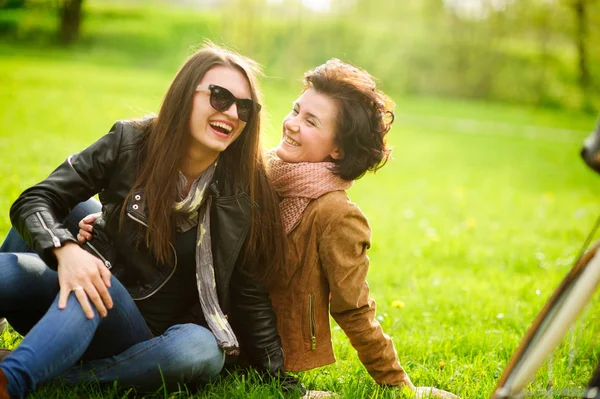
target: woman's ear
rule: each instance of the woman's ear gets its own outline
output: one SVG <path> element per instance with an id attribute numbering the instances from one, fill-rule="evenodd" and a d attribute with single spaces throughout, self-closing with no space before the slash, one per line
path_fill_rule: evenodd
<path id="1" fill-rule="evenodd" d="M 330 153 L 330 157 L 333 159 L 338 160 L 343 159 L 344 155 L 342 150 L 338 147 L 337 147 Z"/>

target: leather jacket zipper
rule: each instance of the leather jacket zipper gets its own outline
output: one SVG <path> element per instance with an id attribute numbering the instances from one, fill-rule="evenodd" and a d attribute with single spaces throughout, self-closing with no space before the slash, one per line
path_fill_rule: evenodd
<path id="1" fill-rule="evenodd" d="M 50 236 L 52 240 L 54 247 L 57 248 L 61 247 L 61 243 L 59 238 L 48 228 L 40 213 L 41 212 L 37 212 L 35 213 L 41 224 L 44 230 L 48 231 L 47 232 Z"/>
<path id="2" fill-rule="evenodd" d="M 314 303 L 314 294 L 310 294 L 309 299 L 309 322 L 311 338 L 311 350 L 316 350 L 316 329 Z"/>
<path id="3" fill-rule="evenodd" d="M 137 218 L 136 217 L 129 213 L 127 213 L 127 216 L 131 219 L 143 225 L 148 228 L 148 227 L 147 223 L 143 222 L 141 219 Z"/>
<path id="4" fill-rule="evenodd" d="M 103 262 L 108 269 L 110 270 L 112 267 L 111 263 L 90 243 L 87 241 L 86 240 L 86 245 L 88 245 L 94 252 Z"/>
<path id="5" fill-rule="evenodd" d="M 169 275 L 165 279 L 157 288 L 147 295 L 143 297 L 139 298 L 132 298 L 136 301 L 147 299 L 153 295 L 159 290 L 168 282 L 175 272 L 177 265 L 177 254 L 174 247 L 173 247 L 172 243 L 169 243 L 174 255 L 174 264 L 173 269 Z M 140 219 L 127 212 L 127 216 L 131 219 L 143 225 L 148 228 L 148 225 Z"/>

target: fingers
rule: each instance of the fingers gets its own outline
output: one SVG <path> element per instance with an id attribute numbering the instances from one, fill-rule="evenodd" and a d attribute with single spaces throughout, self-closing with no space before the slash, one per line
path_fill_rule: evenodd
<path id="1" fill-rule="evenodd" d="M 428 387 L 416 387 L 415 392 L 415 398 L 418 399 L 435 399 L 440 397 L 437 394 L 437 390 L 434 389 L 436 388 Z"/>
<path id="2" fill-rule="evenodd" d="M 103 264 L 104 265 L 99 266 L 99 269 L 101 277 L 106 287 L 111 287 L 111 277 L 112 275 L 108 268 Z"/>
<path id="3" fill-rule="evenodd" d="M 92 229 L 94 222 L 103 214 L 100 212 L 96 213 L 91 213 L 82 219 L 80 220 L 78 225 L 80 229 L 87 231 L 92 232 Z"/>
<path id="4" fill-rule="evenodd" d="M 107 314 L 107 308 L 112 308 L 113 303 L 107 287 L 110 286 L 110 273 L 104 264 L 96 257 L 83 250 L 80 246 L 73 243 L 69 243 L 64 246 L 55 249 L 54 253 L 58 261 L 58 273 L 60 289 L 59 302 L 59 309 L 66 309 L 68 297 L 71 291 L 73 291 L 85 314 L 90 319 L 94 317 L 94 313 L 92 309 L 91 304 L 97 309 L 99 315 L 104 318 Z"/>
<path id="5" fill-rule="evenodd" d="M 94 317 L 94 313 L 91 304 L 95 307 L 98 313 L 102 317 L 106 317 L 108 313 L 107 308 L 111 309 L 113 305 L 112 299 L 103 279 L 99 277 L 93 280 L 94 281 L 86 286 L 87 287 L 78 286 L 71 289 L 61 289 L 60 293 L 58 306 L 61 310 L 66 308 L 68 297 L 71 291 L 75 294 L 76 298 L 80 304 L 84 313 L 88 319 L 92 319 Z"/>
<path id="6" fill-rule="evenodd" d="M 93 227 L 93 223 L 97 220 L 101 213 L 95 213 L 86 216 L 78 222 L 79 231 L 77 235 L 77 240 L 82 243 L 92 240 Z"/>
<path id="7" fill-rule="evenodd" d="M 433 393 L 433 398 L 446 399 L 459 399 L 459 397 L 449 392 L 440 389 L 434 388 L 435 389 L 431 392 Z"/>
<path id="8" fill-rule="evenodd" d="M 86 224 L 91 226 L 101 215 L 101 212 L 97 212 L 99 213 L 93 213 L 88 215 L 81 219 L 81 220 L 79 223 L 79 227 L 83 229 L 82 224 Z"/>
<path id="9" fill-rule="evenodd" d="M 90 232 L 90 234 L 93 230 L 93 224 L 91 223 L 86 222 L 86 220 L 84 217 L 78 224 L 79 229 L 86 232 Z"/>
<path id="10" fill-rule="evenodd" d="M 330 392 L 326 391 L 321 391 L 307 390 L 306 394 L 300 399 L 312 399 L 331 398 L 335 396 Z"/>
<path id="11" fill-rule="evenodd" d="M 92 319 L 94 317 L 94 313 L 88 300 L 88 295 L 86 295 L 86 292 L 83 287 L 79 286 L 73 288 L 61 288 L 59 296 L 58 308 L 63 311 L 67 306 L 67 301 L 70 294 L 72 292 L 74 293 L 76 298 L 80 304 L 85 315 L 88 319 Z M 104 309 L 104 317 L 106 314 L 106 309 Z M 102 316 L 102 314 L 99 308 L 98 311 Z"/>
<path id="12" fill-rule="evenodd" d="M 93 226 L 91 225 L 86 224 L 82 224 L 82 220 L 79 224 L 79 230 L 77 236 L 77 240 L 82 243 L 89 241 L 92 239 Z"/>
<path id="13" fill-rule="evenodd" d="M 101 303 L 109 309 L 112 308 L 113 304 L 110 294 L 107 289 L 110 285 L 110 273 L 107 268 L 103 265 L 99 266 L 99 279 L 94 279 L 94 283 L 96 290 L 96 292 L 99 296 Z M 108 276 L 105 274 L 108 273 Z"/>
<path id="14" fill-rule="evenodd" d="M 68 297 L 72 289 L 61 286 L 60 289 L 59 297 L 58 308 L 62 310 L 66 308 L 67 302 Z"/>
<path id="15" fill-rule="evenodd" d="M 420 399 L 425 399 L 429 398 L 434 399 L 459 399 L 459 397 L 449 392 L 432 387 L 416 387 L 415 392 L 415 398 Z"/>
<path id="16" fill-rule="evenodd" d="M 77 241 L 83 244 L 87 241 L 91 241 L 92 239 L 92 234 L 87 232 L 80 229 L 77 235 Z"/>
<path id="17" fill-rule="evenodd" d="M 102 274 L 107 271 L 109 275 L 108 269 L 99 261 L 97 261 L 98 274 L 97 274 L 91 278 L 91 284 L 86 287 L 85 291 L 89 299 L 96 308 L 101 317 L 106 317 L 107 313 L 107 308 L 110 309 L 113 305 L 112 299 L 106 285 L 107 278 Z M 108 282 L 110 286 L 110 277 L 108 275 Z"/>
<path id="18" fill-rule="evenodd" d="M 89 292 L 86 296 L 86 290 L 82 287 L 76 287 L 72 290 L 81 306 L 84 313 L 88 319 L 92 319 L 94 317 L 94 313 L 88 300 Z M 100 309 L 99 312 L 100 314 Z"/>
<path id="19" fill-rule="evenodd" d="M 107 313 L 107 310 L 103 301 L 103 298 L 100 293 L 97 286 L 92 285 L 85 288 L 84 297 L 86 293 L 86 302 L 89 308 L 89 302 L 87 301 L 88 297 L 89 299 L 96 309 L 101 317 L 106 317 Z M 74 290 L 75 293 L 87 317 L 91 319 L 94 315 L 90 307 L 91 316 L 82 302 L 79 298 L 77 291 L 83 291 L 81 290 Z M 106 289 L 103 283 L 100 285 Z"/>

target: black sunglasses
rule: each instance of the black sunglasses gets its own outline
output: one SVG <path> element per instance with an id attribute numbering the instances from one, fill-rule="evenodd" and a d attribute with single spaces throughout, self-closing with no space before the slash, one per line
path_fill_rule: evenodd
<path id="1" fill-rule="evenodd" d="M 238 99 L 227 89 L 217 85 L 209 84 L 208 89 L 210 92 L 210 105 L 216 110 L 220 112 L 224 112 L 228 110 L 234 102 L 235 102 L 239 119 L 244 122 L 248 122 L 252 116 L 254 111 L 259 112 L 262 106 L 250 99 Z M 198 85 L 196 91 L 204 89 L 205 85 Z"/>

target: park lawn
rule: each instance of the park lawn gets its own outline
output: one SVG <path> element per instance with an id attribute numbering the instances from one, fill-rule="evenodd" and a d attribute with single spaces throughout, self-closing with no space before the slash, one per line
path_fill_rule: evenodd
<path id="1" fill-rule="evenodd" d="M 394 156 L 383 169 L 356 182 L 349 195 L 368 216 L 373 230 L 369 284 L 378 305 L 378 319 L 395 343 L 402 363 L 416 385 L 435 385 L 470 399 L 489 397 L 502 370 L 539 309 L 568 270 L 597 216 L 599 178 L 586 168 L 577 156 L 583 139 L 595 122 L 593 116 L 557 110 L 537 110 L 514 106 L 439 99 L 406 98 L 391 92 L 398 104 L 398 118 L 389 136 Z M 8 208 L 22 190 L 44 178 L 64 159 L 106 133 L 115 120 L 142 116 L 157 110 L 174 71 L 92 62 L 81 54 L 73 58 L 48 56 L 30 50 L 21 54 L 12 47 L 0 43 L 0 240 L 10 227 Z M 551 378 L 556 388 L 584 388 L 599 358 L 600 307 L 596 299 L 579 324 L 541 372 L 531 390 L 541 390 Z M 371 380 L 341 330 L 335 325 L 333 337 L 338 363 L 298 375 L 309 388 L 335 391 L 347 398 L 398 398 L 399 391 L 379 388 Z M 258 398 L 277 395 L 277 387 L 258 385 L 255 376 L 236 376 L 218 381 L 201 391 L 157 392 L 163 397 L 199 397 Z M 266 77 L 263 81 L 268 135 L 266 144 L 277 143 L 281 119 L 289 110 L 300 85 Z M 82 385 L 73 390 L 62 387 L 48 387 L 30 397 L 133 397 L 133 391 Z M 19 338 L 12 332 L 0 337 L 0 346 L 14 346 Z"/>

